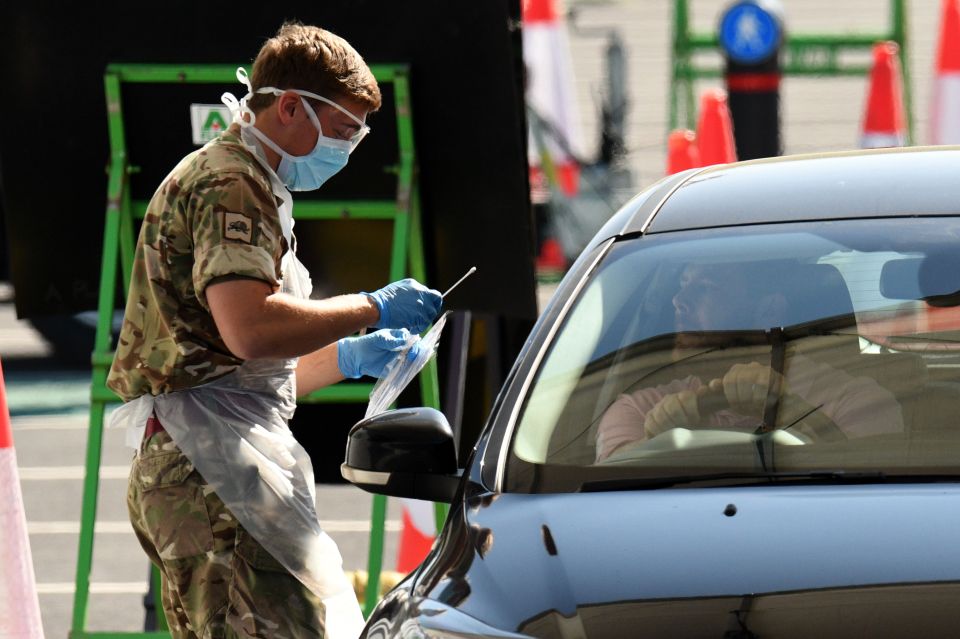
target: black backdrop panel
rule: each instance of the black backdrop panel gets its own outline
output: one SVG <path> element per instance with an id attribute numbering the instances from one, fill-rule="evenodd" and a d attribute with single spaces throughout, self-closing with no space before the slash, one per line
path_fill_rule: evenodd
<path id="1" fill-rule="evenodd" d="M 527 181 L 517 0 L 485 0 L 481 2 L 354 0 L 285 3 L 279 11 L 260 4 L 226 12 L 223 4 L 172 1 L 155 10 L 118 2 L 73 4 L 39 0 L 6 8 L 0 26 L 0 164 L 11 270 L 19 316 L 72 312 L 95 308 L 100 268 L 108 154 L 103 72 L 107 63 L 250 63 L 264 40 L 287 18 L 320 25 L 348 39 L 370 63 L 408 63 L 411 68 L 413 111 L 430 286 L 445 288 L 472 265 L 479 272 L 452 295 L 447 306 L 526 319 L 536 316 L 532 235 Z M 223 85 L 125 85 L 123 97 L 131 163 L 141 170 L 130 178 L 133 196 L 145 199 L 181 156 L 191 150 L 188 103 L 217 103 L 224 89 L 239 94 L 242 84 Z M 297 229 L 304 261 L 314 268 L 318 289 L 329 293 L 371 288 L 386 280 L 386 226 L 368 222 L 329 228 L 303 222 Z M 396 178 L 380 168 L 396 158 L 391 87 L 384 84 L 385 108 L 369 120 L 373 131 L 351 158 L 350 165 L 314 196 L 324 198 L 393 198 Z"/>

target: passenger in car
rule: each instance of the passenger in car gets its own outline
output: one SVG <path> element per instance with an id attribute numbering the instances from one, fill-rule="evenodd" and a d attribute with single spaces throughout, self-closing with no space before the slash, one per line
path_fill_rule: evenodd
<path id="1" fill-rule="evenodd" d="M 754 432 L 782 428 L 809 440 L 850 438 L 904 431 L 901 409 L 893 395 L 870 378 L 851 374 L 788 348 L 779 370 L 772 370 L 770 360 L 735 363 L 719 377 L 693 374 L 657 385 L 626 390 L 604 411 L 597 428 L 596 459 L 602 462 L 620 448 L 649 439 L 672 428 L 706 428 Z M 789 277 L 758 272 L 756 264 L 715 264 L 685 267 L 680 278 L 679 289 L 672 299 L 676 336 L 674 359 L 679 360 L 682 352 L 705 346 L 703 331 L 764 330 L 826 317 L 836 310 L 816 309 L 811 319 L 811 301 L 792 294 Z M 848 293 L 834 266 L 812 265 L 815 269 L 828 270 L 831 288 L 840 285 L 843 304 L 853 315 Z M 794 288 L 810 290 L 810 271 Z M 821 289 L 817 304 L 831 293 Z M 798 303 L 804 307 L 794 312 Z"/>

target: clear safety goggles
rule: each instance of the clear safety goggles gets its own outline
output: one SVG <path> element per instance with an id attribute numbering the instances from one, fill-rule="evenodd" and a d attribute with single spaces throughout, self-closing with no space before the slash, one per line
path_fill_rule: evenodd
<path id="1" fill-rule="evenodd" d="M 287 89 L 303 97 L 322 102 L 331 106 L 341 112 L 359 126 L 358 130 L 347 138 L 337 138 L 349 142 L 351 153 L 370 131 L 370 127 L 348 110 L 330 99 L 308 91 L 296 89 Z M 237 79 L 247 87 L 248 93 L 243 99 L 239 101 L 241 110 L 250 111 L 245 108 L 246 99 L 254 94 L 271 94 L 278 97 L 288 90 L 271 87 L 263 87 L 254 92 L 246 71 L 243 67 L 239 67 L 236 72 Z"/>
<path id="2" fill-rule="evenodd" d="M 255 93 L 260 94 L 271 94 L 276 96 L 280 96 L 287 91 L 291 91 L 305 98 L 319 101 L 329 105 L 340 111 L 357 124 L 359 128 L 351 136 L 342 138 L 336 135 L 337 139 L 342 139 L 350 143 L 351 153 L 370 131 L 370 127 L 352 113 L 332 100 L 308 91 L 295 89 L 283 90 L 272 87 L 264 87 L 257 90 Z"/>

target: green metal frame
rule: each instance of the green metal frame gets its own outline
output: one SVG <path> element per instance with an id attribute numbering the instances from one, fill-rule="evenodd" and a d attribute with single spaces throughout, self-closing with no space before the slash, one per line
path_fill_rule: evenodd
<path id="1" fill-rule="evenodd" d="M 139 171 L 128 156 L 121 101 L 121 86 L 125 83 L 201 83 L 228 84 L 234 82 L 237 65 L 183 65 L 109 64 L 104 75 L 110 147 L 110 158 L 96 335 L 92 360 L 92 380 L 90 417 L 72 623 L 69 635 L 72 639 L 94 638 L 124 639 L 136 637 L 167 638 L 170 632 L 92 632 L 86 630 L 104 420 L 107 405 L 121 401 L 105 384 L 112 361 L 112 325 L 119 264 L 125 292 L 129 287 L 135 247 L 135 220 L 142 219 L 148 202 L 131 200 L 129 177 Z M 409 275 L 424 282 L 426 273 L 420 222 L 419 196 L 416 178 L 416 162 L 409 88 L 409 69 L 404 65 L 375 65 L 370 68 L 379 83 L 393 83 L 399 156 L 396 168 L 398 183 L 396 200 L 310 202 L 297 204 L 296 215 L 298 220 L 393 220 L 393 229 L 389 275 L 391 282 Z M 373 499 L 368 565 L 368 583 L 363 611 L 368 615 L 377 603 L 384 542 L 386 498 L 377 494 Z M 366 402 L 374 385 L 353 383 L 331 386 L 299 399 L 303 402 Z M 431 362 L 420 377 L 423 405 L 439 408 L 439 387 L 435 363 Z M 438 531 L 446 518 L 447 506 L 436 504 Z M 158 624 L 166 628 L 159 600 L 159 587 L 157 591 Z M 151 578 L 158 583 L 156 570 Z"/>
<path id="2" fill-rule="evenodd" d="M 782 72 L 786 75 L 797 75 L 834 77 L 865 76 L 870 72 L 870 65 L 848 63 L 840 55 L 849 51 L 869 51 L 876 42 L 888 40 L 897 42 L 904 81 L 904 98 L 908 129 L 908 142 L 913 139 L 913 118 L 907 54 L 907 33 L 905 0 L 889 0 L 890 26 L 888 32 L 832 34 L 811 34 L 793 33 L 787 28 L 783 51 Z M 723 69 L 717 66 L 700 66 L 694 63 L 693 56 L 700 51 L 719 51 L 718 33 L 694 33 L 689 30 L 689 0 L 675 0 L 671 82 L 669 104 L 669 125 L 671 130 L 678 128 L 682 119 L 685 127 L 691 129 L 695 128 L 696 110 L 693 82 L 701 78 L 722 77 Z"/>

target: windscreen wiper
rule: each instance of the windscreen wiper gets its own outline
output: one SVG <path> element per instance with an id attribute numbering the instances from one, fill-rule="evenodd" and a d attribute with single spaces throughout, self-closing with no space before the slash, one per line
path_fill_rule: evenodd
<path id="1" fill-rule="evenodd" d="M 881 471 L 853 471 L 836 470 L 832 471 L 750 472 L 736 472 L 648 477 L 631 477 L 585 481 L 581 484 L 579 492 L 605 492 L 610 491 L 654 489 L 693 484 L 720 482 L 725 486 L 734 486 L 788 483 L 869 483 L 882 482 L 888 480 L 888 475 Z"/>

